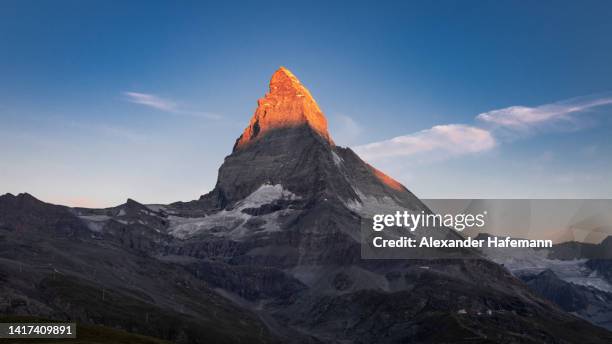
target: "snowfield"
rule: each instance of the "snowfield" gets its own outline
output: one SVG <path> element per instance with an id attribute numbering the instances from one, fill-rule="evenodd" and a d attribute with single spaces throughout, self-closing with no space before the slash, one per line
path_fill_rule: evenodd
<path id="1" fill-rule="evenodd" d="M 198 218 L 187 218 L 175 216 L 169 216 L 170 226 L 169 233 L 174 236 L 183 239 L 207 232 L 216 236 L 228 237 L 235 240 L 239 240 L 245 238 L 253 231 L 243 225 L 254 216 L 248 214 L 242 211 L 249 208 L 257 208 L 281 200 L 295 200 L 300 198 L 298 196 L 285 189 L 279 184 L 274 185 L 268 184 L 263 184 L 259 188 L 237 204 L 232 210 L 223 210 L 207 216 Z M 281 230 L 278 221 L 278 216 L 286 215 L 292 210 L 282 210 L 268 214 L 262 215 L 256 218 L 265 222 L 265 228 L 259 232 L 267 232 Z"/>

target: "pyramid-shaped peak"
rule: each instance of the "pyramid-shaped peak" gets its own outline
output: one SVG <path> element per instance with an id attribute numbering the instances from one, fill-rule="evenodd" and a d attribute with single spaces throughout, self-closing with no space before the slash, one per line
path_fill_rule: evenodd
<path id="1" fill-rule="evenodd" d="M 280 66 L 278 70 L 277 70 L 273 76 L 280 73 L 280 74 L 284 74 L 292 78 L 297 79 L 293 73 L 290 70 L 283 66 Z"/>
<path id="2" fill-rule="evenodd" d="M 272 75 L 271 82 L 278 81 L 285 79 L 289 79 L 295 82 L 299 83 L 299 81 L 297 78 L 290 70 L 283 66 L 281 66 L 280 68 L 275 71 L 276 72 Z"/>
<path id="3" fill-rule="evenodd" d="M 268 93 L 258 101 L 258 106 L 248 126 L 236 143 L 235 150 L 243 148 L 256 141 L 272 130 L 303 126 L 308 126 L 333 146 L 333 142 L 328 132 L 327 121 L 321 110 L 308 90 L 291 71 L 284 67 L 280 67 L 271 77 Z"/>
<path id="4" fill-rule="evenodd" d="M 284 67 L 280 67 L 272 76 L 270 83 L 270 93 L 274 93 L 280 91 L 293 91 L 297 92 L 304 91 L 308 92 L 308 90 L 304 87 L 296 76 L 290 71 Z M 308 93 L 309 97 L 311 95 Z"/>

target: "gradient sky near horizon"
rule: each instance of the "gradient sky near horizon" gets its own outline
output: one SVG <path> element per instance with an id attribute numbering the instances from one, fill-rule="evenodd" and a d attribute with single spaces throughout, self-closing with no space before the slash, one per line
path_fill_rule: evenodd
<path id="1" fill-rule="evenodd" d="M 0 7 L 0 193 L 28 192 L 47 202 L 96 207 L 117 205 L 129 197 L 148 204 L 194 199 L 214 188 L 218 168 L 255 110 L 256 100 L 265 94 L 270 76 L 281 65 L 290 69 L 310 90 L 330 122 L 330 132 L 338 144 L 354 148 L 367 160 L 403 183 L 421 198 L 612 198 L 612 3 L 608 1 L 462 1 L 232 2 L 207 4 L 203 1 L 2 1 Z"/>

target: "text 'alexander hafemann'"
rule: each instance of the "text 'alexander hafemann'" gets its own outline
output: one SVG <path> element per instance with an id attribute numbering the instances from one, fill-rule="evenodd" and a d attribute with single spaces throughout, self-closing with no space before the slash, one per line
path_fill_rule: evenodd
<path id="1" fill-rule="evenodd" d="M 387 228 L 404 228 L 413 233 L 419 228 L 451 228 L 459 232 L 472 228 L 480 229 L 486 226 L 487 211 L 476 214 L 438 214 L 421 212 L 417 213 L 411 213 L 407 211 L 396 211 L 395 214 L 375 214 L 372 219 L 372 231 L 380 232 Z M 392 248 L 398 247 L 417 248 L 451 248 L 460 247 L 475 248 L 488 247 L 498 248 L 529 247 L 535 248 L 540 247 L 552 247 L 552 240 L 514 239 L 508 236 L 504 237 L 489 236 L 485 239 L 475 239 L 468 237 L 464 239 L 435 239 L 431 236 L 424 235 L 419 239 L 413 236 L 402 236 L 398 238 L 386 239 L 381 236 L 374 236 L 372 243 L 374 247 L 379 248 L 387 247 Z"/>

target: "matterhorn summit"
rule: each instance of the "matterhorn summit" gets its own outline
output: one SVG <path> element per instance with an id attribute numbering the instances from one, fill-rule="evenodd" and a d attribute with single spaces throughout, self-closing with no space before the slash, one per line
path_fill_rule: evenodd
<path id="1" fill-rule="evenodd" d="M 296 127 L 304 125 L 308 126 L 328 142 L 334 145 L 328 132 L 327 120 L 310 93 L 288 69 L 281 67 L 272 76 L 269 87 L 269 93 L 259 100 L 257 109 L 245 131 L 236 142 L 236 148 L 239 149 L 263 136 L 268 132 L 276 129 Z"/>
<path id="2" fill-rule="evenodd" d="M 271 77 L 268 93 L 258 101 L 256 110 L 244 132 L 237 140 L 232 153 L 225 160 L 219 171 L 218 181 L 214 190 L 199 201 L 220 209 L 232 207 L 266 184 L 280 186 L 303 200 L 326 200 L 350 206 L 356 209 L 377 202 L 393 205 L 403 204 L 411 209 L 424 209 L 423 205 L 400 183 L 361 160 L 352 150 L 335 145 L 329 132 L 326 118 L 309 91 L 288 68 L 280 67 Z"/>

